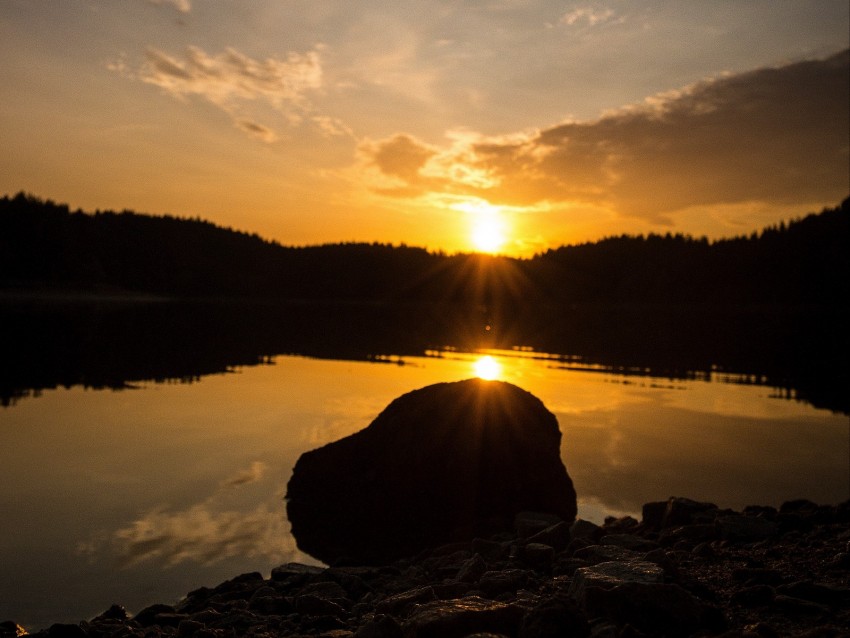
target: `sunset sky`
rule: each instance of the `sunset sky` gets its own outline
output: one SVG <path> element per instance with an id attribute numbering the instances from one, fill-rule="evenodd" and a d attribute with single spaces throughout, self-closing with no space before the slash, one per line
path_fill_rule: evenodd
<path id="1" fill-rule="evenodd" d="M 480 249 L 526 256 L 550 247 L 624 233 L 678 232 L 715 237 L 738 235 L 838 203 L 850 193 L 850 7 L 847 0 L 649 1 L 574 2 L 549 0 L 403 0 L 393 3 L 370 0 L 0 0 L 0 195 L 25 191 L 87 210 L 112 209 L 201 218 L 292 245 L 347 241 L 400 242 L 453 252 Z"/>

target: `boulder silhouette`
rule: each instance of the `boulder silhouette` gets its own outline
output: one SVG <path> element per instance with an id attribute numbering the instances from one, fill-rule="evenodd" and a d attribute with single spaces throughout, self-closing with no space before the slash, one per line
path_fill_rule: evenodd
<path id="1" fill-rule="evenodd" d="M 511 529 L 516 513 L 527 510 L 552 513 L 571 523 L 576 517 L 576 493 L 560 457 L 561 435 L 556 418 L 535 396 L 509 383 L 474 379 L 433 385 L 406 394 L 392 401 L 368 427 L 354 434 L 300 455 L 287 488 L 287 512 L 298 548 L 329 564 L 383 564 L 445 542 L 465 540 Z"/>

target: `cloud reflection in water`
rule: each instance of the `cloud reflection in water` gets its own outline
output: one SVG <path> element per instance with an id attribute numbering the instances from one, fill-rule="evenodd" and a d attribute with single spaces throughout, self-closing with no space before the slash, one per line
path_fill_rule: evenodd
<path id="1" fill-rule="evenodd" d="M 216 491 L 204 501 L 179 510 L 170 510 L 165 506 L 157 506 L 125 526 L 79 545 L 77 553 L 95 556 L 103 551 L 111 551 L 121 567 L 128 568 L 150 561 L 160 561 L 169 567 L 188 561 L 204 565 L 210 565 L 233 557 L 248 558 L 262 557 L 273 563 L 306 559 L 297 549 L 290 535 L 280 493 L 275 493 L 274 502 L 263 502 L 252 509 L 242 510 L 226 507 L 223 502 L 226 495 L 247 485 L 263 483 L 269 467 L 261 461 L 254 461 L 249 467 L 222 481 Z"/>

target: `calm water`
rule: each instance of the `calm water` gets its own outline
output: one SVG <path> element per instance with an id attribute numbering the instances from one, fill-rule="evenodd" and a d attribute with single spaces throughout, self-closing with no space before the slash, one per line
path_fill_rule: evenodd
<path id="1" fill-rule="evenodd" d="M 292 466 L 302 452 L 365 427 L 395 396 L 426 385 L 490 373 L 535 393 L 558 418 L 563 435 L 562 456 L 578 491 L 580 517 L 599 522 L 608 514 L 639 514 L 642 503 L 679 494 L 739 509 L 748 504 L 778 505 L 791 497 L 833 504 L 850 496 L 850 427 L 847 416 L 777 396 L 776 389 L 714 374 L 691 380 L 614 374 L 591 366 L 571 367 L 533 352 L 494 351 L 486 353 L 431 352 L 425 357 L 407 356 L 389 363 L 327 360 L 295 356 L 275 356 L 264 365 L 239 367 L 189 383 L 137 383 L 125 390 L 51 389 L 0 409 L 0 448 L 5 452 L 0 474 L 0 620 L 11 618 L 31 629 L 91 617 L 117 602 L 134 612 L 151 603 L 175 601 L 187 591 L 254 570 L 265 572 L 286 561 L 312 562 L 295 547 L 285 516 L 283 497 Z"/>

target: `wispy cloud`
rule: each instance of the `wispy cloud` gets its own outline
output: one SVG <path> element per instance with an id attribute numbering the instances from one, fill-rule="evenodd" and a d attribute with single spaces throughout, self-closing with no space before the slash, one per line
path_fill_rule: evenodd
<path id="1" fill-rule="evenodd" d="M 263 125 L 244 119 L 240 119 L 236 121 L 236 125 L 242 130 L 252 136 L 265 142 L 270 143 L 277 141 L 279 139 L 277 134 L 271 129 Z"/>
<path id="2" fill-rule="evenodd" d="M 139 75 L 142 80 L 160 87 L 175 96 L 198 95 L 217 105 L 227 104 L 236 100 L 265 100 L 279 109 L 289 105 L 303 105 L 306 93 L 321 86 L 322 70 L 318 52 L 314 50 L 303 54 L 292 52 L 283 60 L 268 58 L 264 60 L 255 60 L 233 48 L 228 48 L 216 55 L 209 55 L 199 47 L 189 46 L 181 59 L 154 48 L 147 49 L 146 64 Z"/>
<path id="3" fill-rule="evenodd" d="M 191 10 L 191 5 L 190 0 L 147 0 L 152 4 L 160 6 L 166 5 L 171 6 L 181 13 L 188 14 Z"/>
<path id="4" fill-rule="evenodd" d="M 268 469 L 267 465 L 261 461 L 254 461 L 250 467 L 237 473 L 231 477 L 222 482 L 222 487 L 236 487 L 247 484 L 257 482 L 263 479 Z"/>
<path id="5" fill-rule="evenodd" d="M 254 59 L 231 46 L 218 54 L 210 54 L 199 47 L 190 45 L 180 57 L 152 47 L 146 51 L 144 62 L 136 72 L 129 69 L 125 58 L 109 64 L 108 69 L 156 86 L 177 99 L 185 100 L 195 96 L 214 104 L 230 115 L 235 126 L 249 135 L 267 142 L 277 141 L 279 135 L 273 128 L 245 114 L 250 104 L 269 106 L 285 118 L 286 125 L 297 125 L 306 119 L 312 121 L 310 94 L 322 87 L 322 66 L 318 48 L 304 53 L 291 52 L 283 59 L 271 57 L 263 60 Z M 327 133 L 327 124 L 323 122 L 315 125 Z"/>
<path id="6" fill-rule="evenodd" d="M 393 189 L 374 181 L 375 191 L 398 197 L 422 197 L 426 188 L 434 194 L 461 194 L 479 197 L 498 205 L 529 206 L 554 205 L 595 207 L 658 224 L 671 224 L 671 213 L 690 207 L 755 202 L 781 204 L 838 201 L 847 194 L 850 93 L 850 52 L 845 51 L 825 59 L 801 62 L 734 75 L 728 74 L 647 99 L 644 103 L 611 112 L 594 121 L 574 121 L 506 138 L 465 137 L 439 150 L 402 133 L 360 147 L 363 164 L 393 183 Z"/>
<path id="7" fill-rule="evenodd" d="M 251 511 L 217 511 L 208 503 L 201 503 L 179 511 L 152 510 L 113 534 L 112 542 L 119 561 L 124 567 L 155 559 L 162 560 L 168 565 L 174 565 L 187 561 L 210 564 L 236 556 L 250 557 L 268 556 L 275 560 L 285 560 L 295 554 L 295 548 L 287 533 L 288 525 L 282 512 L 271 511 L 266 504 Z"/>
<path id="8" fill-rule="evenodd" d="M 183 509 L 170 509 L 165 506 L 154 508 L 117 530 L 100 534 L 88 541 L 78 544 L 78 553 L 92 557 L 98 556 L 106 549 L 115 556 L 120 566 L 129 567 L 155 559 L 171 566 L 190 561 L 205 564 L 212 564 L 235 556 L 246 557 L 263 556 L 274 562 L 283 562 L 303 559 L 289 533 L 289 528 L 279 493 L 274 498 L 274 503 L 265 502 L 249 510 L 232 509 L 233 490 L 262 482 L 267 478 L 268 465 L 256 460 L 248 467 L 223 480 L 216 491 L 204 500 Z"/>
<path id="9" fill-rule="evenodd" d="M 606 8 L 597 8 L 587 6 L 583 7 L 577 7 L 566 13 L 561 17 L 560 22 L 565 25 L 572 26 L 583 24 L 592 26 L 613 20 L 616 14 L 612 9 Z"/>

